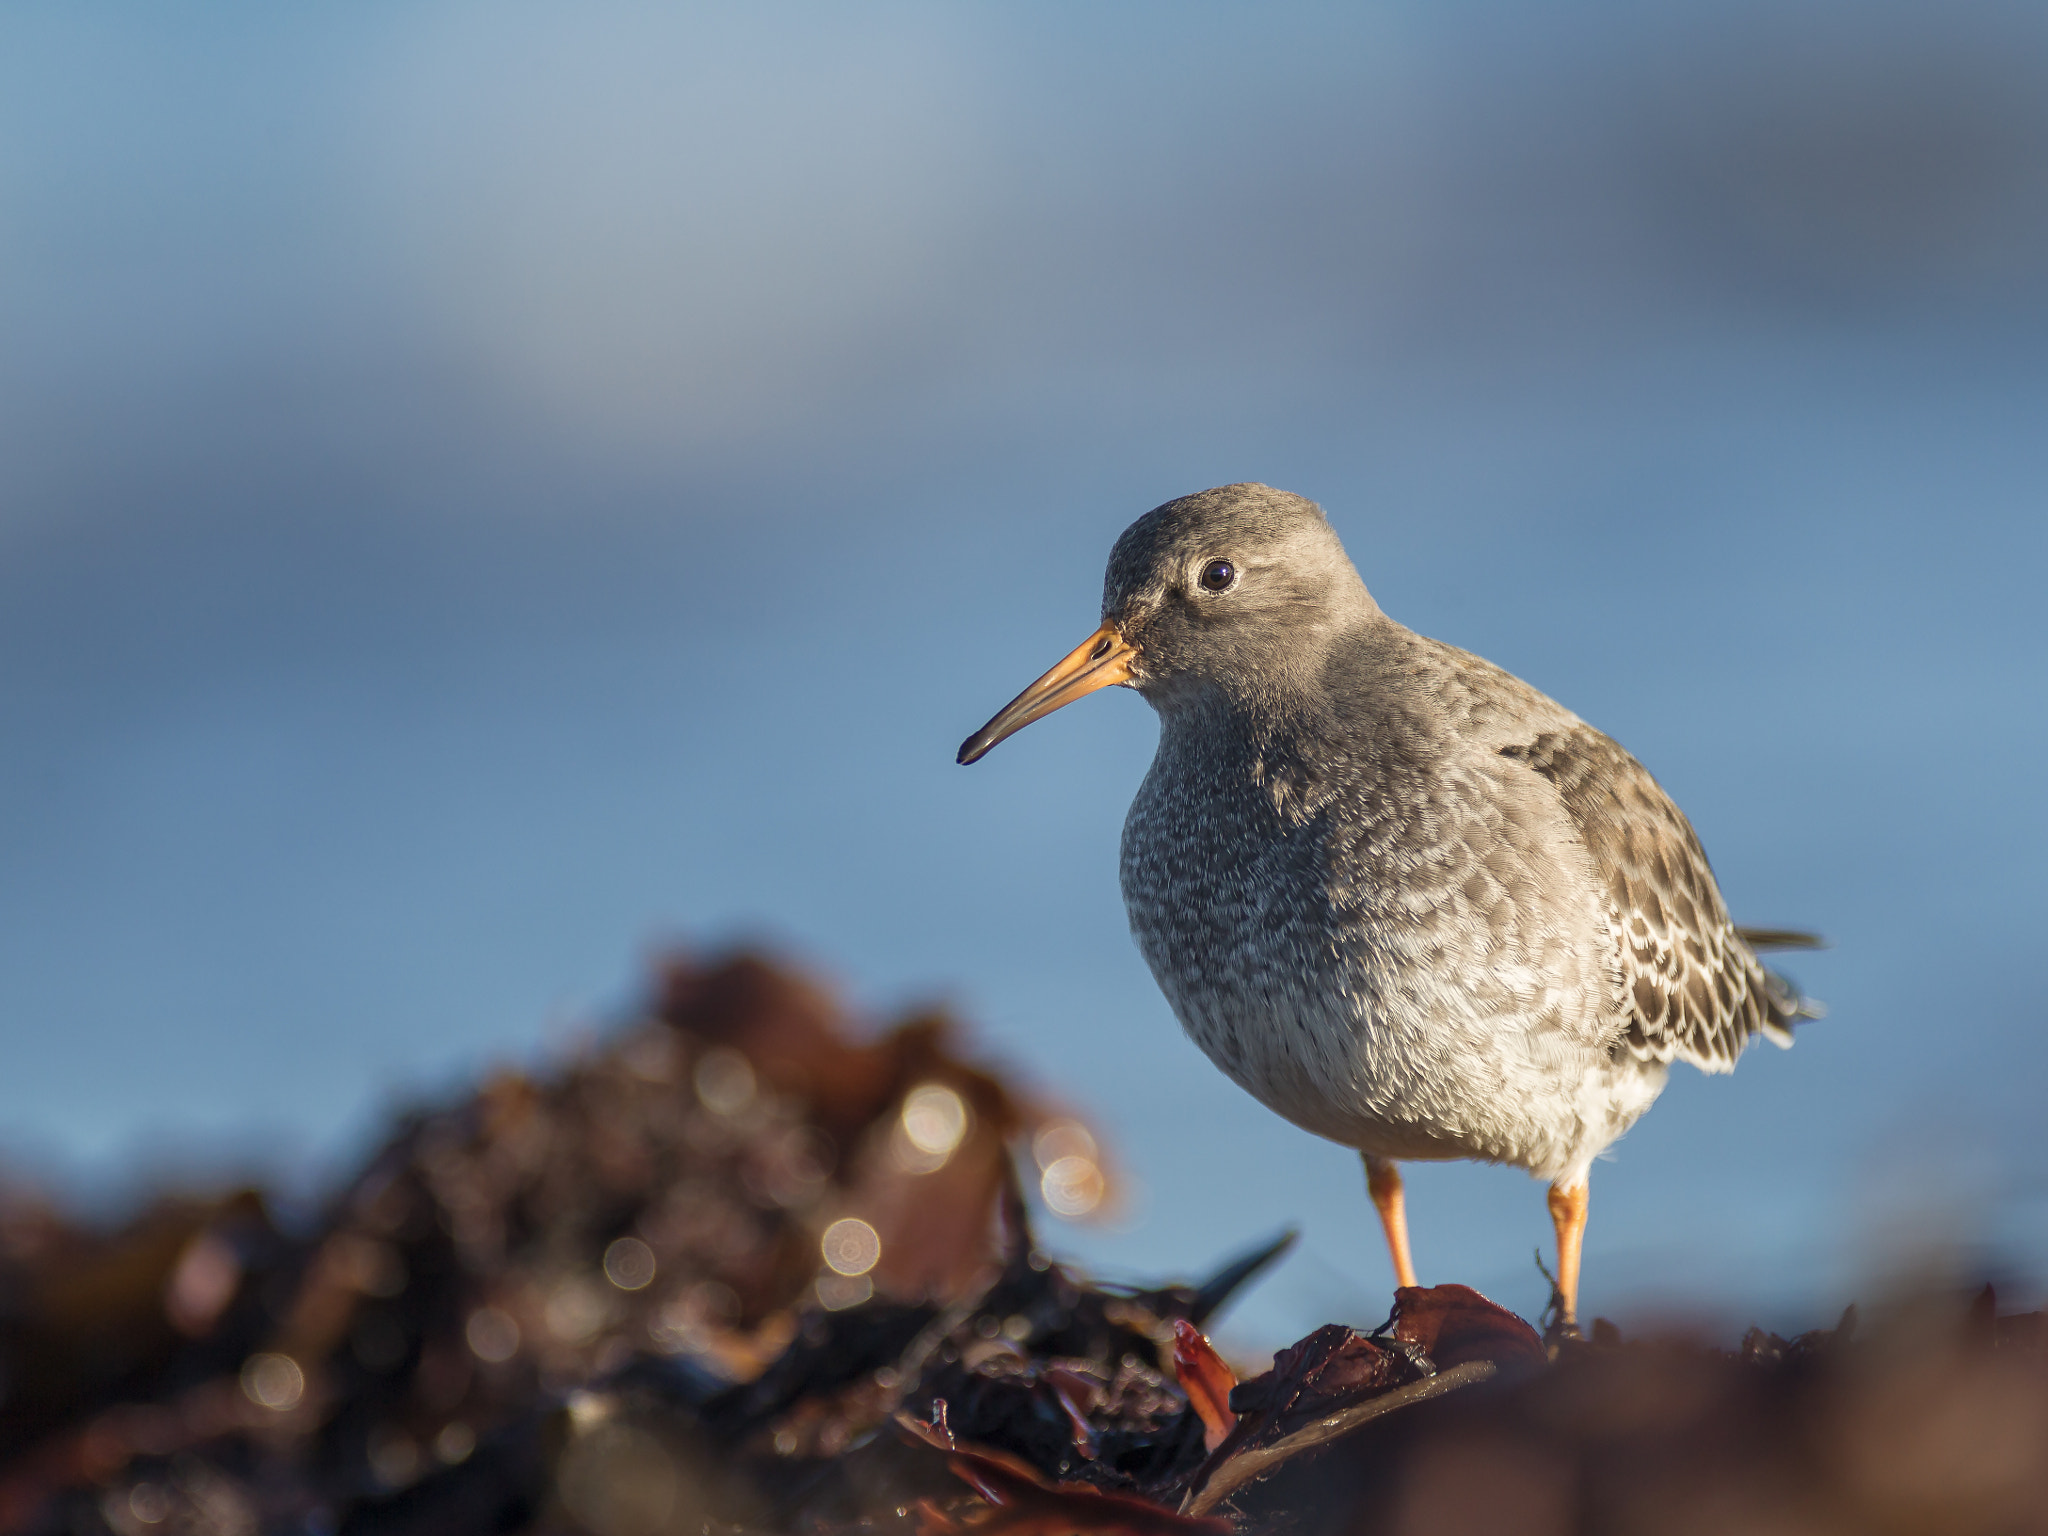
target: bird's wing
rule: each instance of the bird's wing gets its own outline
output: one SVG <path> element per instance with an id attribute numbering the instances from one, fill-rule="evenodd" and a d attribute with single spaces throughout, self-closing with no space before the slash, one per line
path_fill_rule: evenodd
<path id="1" fill-rule="evenodd" d="M 1607 913 L 1618 949 L 1629 1022 L 1618 1045 L 1642 1059 L 1666 1062 L 1678 1057 L 1710 1072 L 1728 1072 L 1750 1038 L 1762 1033 L 1782 1046 L 1791 1042 L 1790 1024 L 1812 1011 L 1791 985 L 1763 968 L 1727 913 L 1704 852 L 1687 819 L 1646 770 L 1618 744 L 1580 721 L 1501 748 L 1501 755 L 1522 762 L 1551 783 L 1589 852 L 1605 889 Z"/>

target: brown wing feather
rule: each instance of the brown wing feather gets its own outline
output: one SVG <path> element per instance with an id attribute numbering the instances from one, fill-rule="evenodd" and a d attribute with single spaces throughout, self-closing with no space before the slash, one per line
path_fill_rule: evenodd
<path id="1" fill-rule="evenodd" d="M 1645 1060 L 1684 1059 L 1708 1072 L 1729 1072 L 1746 1043 L 1760 1032 L 1789 1045 L 1791 1023 L 1803 1011 L 1796 991 L 1765 971 L 1730 919 L 1703 850 L 1689 822 L 1646 770 L 1613 740 L 1582 724 L 1501 749 L 1502 755 L 1525 763 L 1554 786 L 1606 883 L 1608 916 L 1621 957 L 1622 977 L 1632 1018 L 1618 1046 Z"/>

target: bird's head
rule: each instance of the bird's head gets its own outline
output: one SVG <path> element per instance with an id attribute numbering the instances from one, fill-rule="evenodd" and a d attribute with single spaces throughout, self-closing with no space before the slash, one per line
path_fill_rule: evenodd
<path id="1" fill-rule="evenodd" d="M 1321 509 L 1307 499 L 1255 483 L 1218 487 L 1166 503 L 1139 518 L 1118 539 L 1107 564 L 1100 628 L 963 743 L 958 761 L 971 764 L 1016 730 L 1088 693 L 1116 684 L 1134 687 L 1161 709 L 1211 690 L 1231 694 L 1281 689 L 1319 667 L 1329 636 L 1378 612 Z"/>

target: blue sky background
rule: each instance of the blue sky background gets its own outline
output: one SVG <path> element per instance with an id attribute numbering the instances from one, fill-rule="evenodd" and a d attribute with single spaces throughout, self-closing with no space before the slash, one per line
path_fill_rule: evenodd
<path id="1" fill-rule="evenodd" d="M 1823 929 L 1837 947 L 1790 967 L 1834 1014 L 1724 1081 L 1686 1072 L 1595 1177 L 1587 1302 L 1628 1319 L 1681 1307 L 1804 1325 L 1929 1235 L 2018 1282 L 2048 1273 L 2042 774 L 2048 647 L 2048 11 L 2021 5 L 1430 3 L 1357 6 L 748 5 L 9 6 L 0 25 L 0 1141 L 16 1168 L 102 1192 L 183 1167 L 334 1168 L 375 1135 L 395 1097 L 455 1086 L 492 1061 L 532 1061 L 632 993 L 656 945 L 763 936 L 838 980 L 865 1009 L 942 997 L 974 1021 L 984 1050 L 1098 1116 L 1134 1181 L 1120 1226 L 1052 1233 L 1055 1246 L 1146 1275 L 1194 1268 L 1292 1221 L 1305 1247 L 1239 1314 L 1246 1339 L 1383 1315 L 1388 1278 L 1353 1156 L 1272 1120 L 1183 1041 L 1127 937 L 1116 884 L 1116 834 L 1155 733 L 1143 702 L 1119 692 L 1041 723 L 970 772 L 952 765 L 958 740 L 1094 625 L 1103 556 L 1137 512 L 1206 484 L 1262 478 L 1323 502 L 1384 608 L 1527 676 L 1636 751 L 1694 817 L 1739 918 Z M 1513 1171 L 1421 1168 L 1411 1182 L 1421 1268 L 1535 1310 L 1542 1191 Z"/>

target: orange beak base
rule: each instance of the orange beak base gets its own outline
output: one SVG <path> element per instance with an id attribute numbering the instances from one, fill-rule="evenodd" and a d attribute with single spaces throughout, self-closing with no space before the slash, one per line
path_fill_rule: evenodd
<path id="1" fill-rule="evenodd" d="M 1096 690 L 1129 681 L 1137 651 L 1111 623 L 1105 622 L 1096 632 L 1008 704 L 961 746 L 956 760 L 963 765 L 977 761 L 1001 741 L 1036 720 Z"/>

